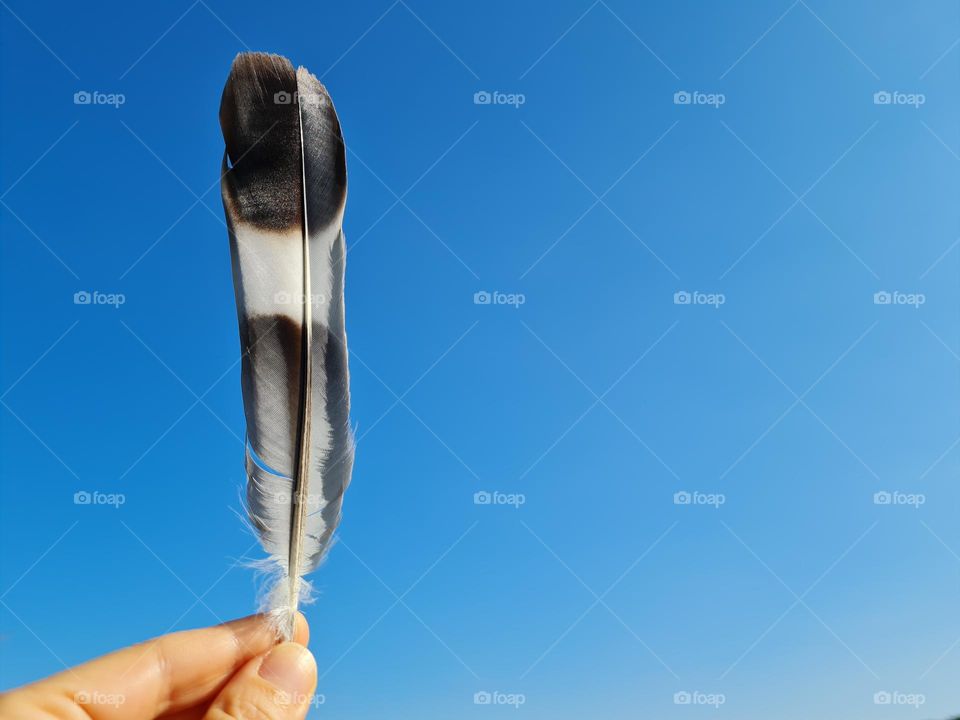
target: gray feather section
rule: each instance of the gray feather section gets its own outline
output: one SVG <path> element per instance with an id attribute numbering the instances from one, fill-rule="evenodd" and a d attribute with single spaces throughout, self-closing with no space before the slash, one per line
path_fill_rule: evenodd
<path id="1" fill-rule="evenodd" d="M 289 546 L 292 524 L 291 509 L 293 486 L 291 478 L 275 474 L 256 462 L 248 448 L 246 455 L 247 487 L 247 511 L 265 549 L 275 560 L 285 559 Z M 325 549 L 322 536 L 306 532 L 304 552 L 304 557 L 320 557 Z M 305 574 L 316 568 L 305 562 L 301 564 L 301 574 Z M 308 499 L 308 506 L 321 501 L 318 497 L 311 503 Z"/>
<path id="2" fill-rule="evenodd" d="M 328 92 L 311 73 L 301 67 L 297 72 L 303 134 L 316 140 L 305 144 L 304 155 L 307 224 L 310 234 L 312 287 L 329 288 L 322 307 L 314 315 L 314 338 L 312 363 L 317 369 L 316 377 L 324 377 L 322 387 L 315 386 L 314 412 L 323 414 L 325 422 L 314 425 L 312 445 L 326 449 L 312 458 L 311 492 L 320 493 L 324 501 L 310 514 L 311 528 L 319 527 L 324 549 L 339 523 L 343 494 L 351 477 L 354 454 L 354 445 L 349 423 L 350 400 L 347 343 L 344 318 L 344 286 L 346 251 L 341 225 L 347 186 L 345 148 L 338 118 Z"/>

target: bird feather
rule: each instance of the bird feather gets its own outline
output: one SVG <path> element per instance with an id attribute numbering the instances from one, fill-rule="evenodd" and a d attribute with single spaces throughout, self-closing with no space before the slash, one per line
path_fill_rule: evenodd
<path id="1" fill-rule="evenodd" d="M 345 147 L 337 114 L 325 87 L 303 67 L 295 70 L 287 58 L 263 53 L 242 53 L 235 59 L 221 99 L 220 121 L 225 143 L 221 188 L 228 228 L 242 352 L 241 385 L 247 429 L 246 459 L 248 515 L 278 575 L 265 606 L 281 637 L 291 638 L 297 606 L 308 599 L 311 591 L 303 576 L 317 568 L 328 551 L 341 516 L 342 498 L 351 476 L 355 449 L 349 423 L 349 376 L 344 311 L 345 245 L 342 226 L 346 195 Z"/>

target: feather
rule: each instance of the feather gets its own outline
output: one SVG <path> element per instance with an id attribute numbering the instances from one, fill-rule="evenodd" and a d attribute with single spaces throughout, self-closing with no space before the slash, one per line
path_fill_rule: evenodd
<path id="1" fill-rule="evenodd" d="M 308 599 L 311 591 L 303 576 L 317 568 L 328 551 L 341 516 L 342 497 L 351 477 L 354 453 L 349 421 L 349 377 L 344 315 L 345 246 L 342 225 L 346 195 L 345 151 L 338 117 L 325 87 L 303 67 L 295 71 L 287 58 L 259 53 L 242 53 L 235 59 L 221 99 L 220 121 L 225 143 L 221 189 L 228 228 L 242 352 L 241 384 L 247 429 L 246 463 L 248 515 L 278 575 L 265 606 L 281 637 L 291 638 L 297 606 Z"/>

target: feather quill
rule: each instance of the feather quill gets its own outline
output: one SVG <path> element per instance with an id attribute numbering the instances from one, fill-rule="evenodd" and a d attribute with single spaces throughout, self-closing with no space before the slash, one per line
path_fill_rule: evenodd
<path id="1" fill-rule="evenodd" d="M 242 357 L 241 384 L 247 428 L 246 466 L 248 515 L 278 575 L 265 606 L 281 637 L 291 638 L 297 606 L 310 597 L 309 583 L 302 578 L 322 562 L 341 518 L 342 496 L 350 480 L 354 458 L 353 439 L 349 424 L 349 377 L 344 315 L 345 246 L 342 225 L 346 194 L 345 151 L 339 122 L 326 88 L 304 68 L 295 69 L 285 57 L 260 53 L 242 53 L 235 59 L 221 99 L 220 121 L 225 143 L 221 188 L 229 234 Z"/>

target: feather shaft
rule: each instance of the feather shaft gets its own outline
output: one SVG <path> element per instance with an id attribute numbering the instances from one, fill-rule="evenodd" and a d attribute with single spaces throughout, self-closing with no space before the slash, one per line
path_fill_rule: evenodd
<path id="1" fill-rule="evenodd" d="M 309 506 L 307 492 L 309 472 L 312 400 L 312 374 L 311 370 L 312 346 L 312 293 L 310 273 L 309 225 L 306 192 L 303 196 L 302 272 L 302 292 L 300 298 L 303 320 L 301 351 L 300 409 L 298 447 L 298 461 L 292 512 L 290 555 L 287 568 L 291 614 L 291 619 L 298 607 L 300 590 L 300 569 L 302 561 L 302 544 L 306 514 Z M 307 188 L 306 163 L 303 154 L 304 143 L 301 98 L 298 91 L 297 99 L 298 121 L 300 136 L 302 186 Z M 292 636 L 293 628 L 289 627 L 288 632 Z"/>

